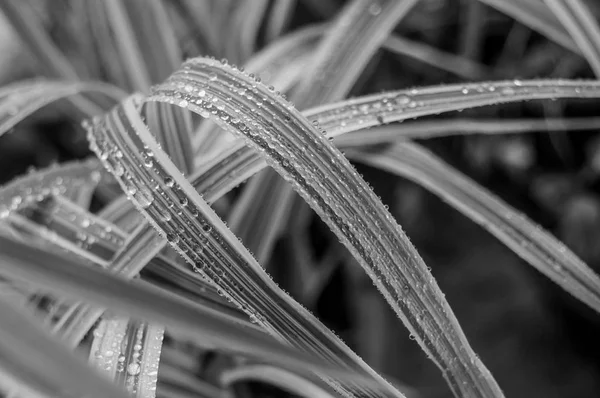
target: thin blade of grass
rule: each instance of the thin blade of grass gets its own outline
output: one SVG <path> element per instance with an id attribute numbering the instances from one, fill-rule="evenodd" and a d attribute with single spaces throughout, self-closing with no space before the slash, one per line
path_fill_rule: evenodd
<path id="1" fill-rule="evenodd" d="M 266 35 L 268 40 L 272 41 L 280 37 L 281 34 L 285 29 L 292 17 L 296 6 L 297 0 L 281 0 L 273 4 L 272 7 L 269 18 L 266 25 Z"/>
<path id="2" fill-rule="evenodd" d="M 223 294 L 241 308 L 254 320 L 277 338 L 319 356 L 324 360 L 345 369 L 350 369 L 372 378 L 379 387 L 396 396 L 403 396 L 386 383 L 314 317 L 277 287 L 239 241 L 186 181 L 173 164 L 155 142 L 140 117 L 136 96 L 132 97 L 89 130 L 90 147 L 102 158 L 106 156 L 105 167 L 113 173 L 134 204 L 190 265 L 209 281 L 220 288 Z M 369 396 L 374 392 L 369 388 L 351 383 L 329 380 L 341 394 L 348 395 L 350 391 L 359 391 Z M 153 159 L 150 168 L 144 160 Z M 149 192 L 148 186 L 157 187 Z"/>
<path id="3" fill-rule="evenodd" d="M 123 390 L 119 390 L 97 374 L 87 365 L 83 359 L 74 355 L 57 339 L 49 335 L 35 322 L 24 315 L 18 310 L 0 299 L 0 316 L 3 320 L 0 329 L 0 348 L 2 360 L 9 361 L 15 366 L 19 366 L 30 375 L 52 387 L 59 396 L 79 396 L 102 397 L 119 397 L 126 398 L 127 394 Z M 5 268 L 6 264 L 13 261 L 3 255 L 1 268 Z"/>
<path id="4" fill-rule="evenodd" d="M 237 57 L 232 59 L 243 60 L 248 59 L 255 51 L 256 44 L 258 40 L 258 35 L 268 8 L 268 0 L 242 0 L 238 5 L 232 22 L 238 26 L 237 30 L 239 35 L 237 48 Z M 233 45 L 231 48 L 234 49 Z"/>
<path id="5" fill-rule="evenodd" d="M 561 0 L 543 0 L 548 7 L 569 33 L 590 65 L 596 76 L 600 77 L 600 26 L 589 8 L 580 0 L 571 0 L 567 1 Z"/>
<path id="6" fill-rule="evenodd" d="M 580 300 L 595 310 L 600 312 L 600 278 L 584 263 L 561 242 L 525 216 L 472 180 L 447 164 L 425 149 L 416 144 L 406 142 L 397 144 L 379 151 L 366 151 L 350 150 L 346 154 L 353 160 L 383 169 L 409 179 L 431 191 L 492 234 L 513 251 L 543 274 Z"/>
<path id="7" fill-rule="evenodd" d="M 182 58 L 177 39 L 163 3 L 159 0 L 137 0 L 124 2 L 115 1 L 113 5 L 107 5 L 117 40 L 130 44 L 119 47 L 122 55 L 126 52 L 131 54 L 131 62 L 125 64 L 130 76 L 143 65 L 147 78 L 145 82 L 146 86 L 132 85 L 137 90 L 147 90 L 151 82 L 162 81 L 180 65 Z M 159 104 L 148 104 L 149 108 L 145 114 L 152 131 L 156 133 L 159 141 L 181 170 L 187 173 L 193 169 L 193 158 L 189 133 L 191 129 L 191 119 L 189 113 L 172 107 L 166 107 Z"/>
<path id="8" fill-rule="evenodd" d="M 236 236 L 243 237 L 243 242 L 254 255 L 260 265 L 267 264 L 275 242 L 285 229 L 286 224 L 275 220 L 288 220 L 294 203 L 290 200 L 294 190 L 281 190 L 269 191 L 263 188 L 270 186 L 275 186 L 280 180 L 279 174 L 271 173 L 260 179 L 253 179 L 249 181 L 243 193 L 236 203 L 228 217 L 227 223 Z M 265 219 L 264 215 L 267 212 L 271 212 L 271 217 Z"/>
<path id="9" fill-rule="evenodd" d="M 319 130 L 288 103 L 255 80 L 233 68 L 207 59 L 198 58 L 185 63 L 182 72 L 177 72 L 164 84 L 156 88 L 151 99 L 176 104 L 217 121 L 223 128 L 245 139 L 247 145 L 254 149 L 298 191 L 358 260 L 394 310 L 433 361 L 439 366 L 455 394 L 471 394 L 475 396 L 502 396 L 500 389 L 489 372 L 474 354 L 438 286 L 415 249 L 376 196 L 339 151 L 335 150 Z M 189 84 L 193 90 L 181 90 Z M 204 96 L 198 94 L 202 90 Z"/>
<path id="10" fill-rule="evenodd" d="M 480 59 L 483 41 L 485 37 L 486 20 L 485 15 L 487 10 L 483 4 L 476 1 L 468 0 L 462 0 L 461 3 L 463 7 L 468 9 L 463 14 L 461 32 L 458 45 L 458 51 L 461 56 L 470 60 L 476 60 Z"/>
<path id="11" fill-rule="evenodd" d="M 101 165 L 96 159 L 81 162 L 75 161 L 64 164 L 60 166 L 52 167 L 17 178 L 6 185 L 0 188 L 0 220 L 6 218 L 13 212 L 17 212 L 24 207 L 43 200 L 50 195 L 54 195 L 66 192 L 68 187 L 71 189 L 79 187 L 95 186 L 101 178 Z"/>
<path id="12" fill-rule="evenodd" d="M 0 90 L 0 136 L 8 131 L 25 118 L 43 107 L 48 105 L 56 101 L 81 94 L 100 94 L 106 97 L 115 103 L 125 95 L 116 87 L 102 83 L 82 82 L 48 81 L 40 80 L 42 81 L 27 81 L 15 83 L 5 87 Z M 97 113 L 88 114 L 86 116 L 92 116 Z"/>
<path id="13" fill-rule="evenodd" d="M 152 81 L 134 32 L 129 18 L 126 12 L 125 5 L 121 0 L 108 0 L 101 3 L 105 7 L 106 13 L 106 23 L 110 26 L 114 33 L 114 42 L 119 54 L 118 60 L 122 63 L 131 87 L 135 90 L 142 91 L 146 91 L 151 86 Z"/>
<path id="14" fill-rule="evenodd" d="M 408 13 L 417 2 L 413 0 L 389 1 L 354 0 L 345 6 L 327 32 L 323 36 L 292 95 L 293 100 L 300 108 L 343 98 L 351 89 L 369 61 L 401 19 Z M 250 234 L 244 234 L 241 230 L 233 229 L 236 234 L 248 247 L 251 252 L 263 254 L 262 260 L 267 262 L 279 234 L 289 223 L 289 214 L 275 214 L 265 202 L 252 198 L 251 194 L 245 193 L 243 199 L 236 204 L 234 212 L 242 215 L 236 226 L 255 225 Z M 269 194 L 280 198 L 279 206 L 284 209 L 290 209 L 295 206 L 292 202 L 302 203 L 301 199 L 292 193 L 292 188 L 277 176 L 274 171 L 267 171 L 256 178 L 263 181 L 256 183 L 261 186 L 253 192 L 263 196 Z M 260 225 L 252 224 L 256 219 L 261 219 Z"/>
<path id="15" fill-rule="evenodd" d="M 578 47 L 561 23 L 543 2 L 545 0 L 478 0 L 483 3 L 513 18 L 567 49 L 573 51 L 577 51 Z"/>
<path id="16" fill-rule="evenodd" d="M 369 61 L 385 41 L 389 34 L 398 23 L 416 4 L 417 0 L 403 0 L 399 1 L 391 0 L 378 1 L 364 0 L 356 0 L 349 3 L 344 10 L 340 12 L 338 20 L 330 27 L 330 31 L 315 51 L 310 68 L 306 70 L 297 90 L 294 94 L 296 105 L 303 108 L 321 103 L 340 99 L 346 96 Z"/>
<path id="17" fill-rule="evenodd" d="M 175 4 L 181 9 L 180 13 L 190 18 L 192 22 L 191 24 L 199 32 L 195 35 L 200 39 L 205 40 L 210 54 L 217 56 L 221 55 L 220 50 L 219 35 L 216 22 L 212 17 L 210 6 L 208 2 L 192 0 L 180 0 Z"/>
<path id="18" fill-rule="evenodd" d="M 201 344 L 220 348 L 228 352 L 244 355 L 305 373 L 317 370 L 347 380 L 355 379 L 362 383 L 373 383 L 357 373 L 345 371 L 327 364 L 313 356 L 301 352 L 294 348 L 277 342 L 271 337 L 258 329 L 244 327 L 236 320 L 224 314 L 195 305 L 168 292 L 138 281 L 134 282 L 127 282 L 95 268 L 88 268 L 82 271 L 80 266 L 70 258 L 0 236 L 0 272 L 13 278 L 35 284 L 59 295 L 75 300 L 87 300 L 99 306 L 109 308 L 119 314 L 131 314 L 169 327 Z M 66 355 L 67 351 L 59 350 L 61 354 L 56 358 Z M 115 394 L 105 396 L 120 396 Z"/>
<path id="19" fill-rule="evenodd" d="M 182 56 L 179 44 L 165 6 L 162 0 L 130 0 L 123 3 L 127 13 L 127 19 L 135 36 L 135 41 L 138 45 L 151 82 L 162 81 L 182 63 Z"/>
<path id="20" fill-rule="evenodd" d="M 382 46 L 387 50 L 391 52 L 407 56 L 420 61 L 424 63 L 449 72 L 469 80 L 481 80 L 488 76 L 488 72 L 484 66 L 467 58 L 444 52 L 426 44 L 407 39 L 399 35 L 390 35 Z"/>
<path id="21" fill-rule="evenodd" d="M 551 118 L 527 119 L 485 119 L 481 120 L 475 119 L 445 119 L 429 121 L 418 121 L 404 123 L 402 127 L 393 124 L 386 126 L 377 127 L 376 133 L 371 129 L 360 130 L 337 136 L 334 141 L 337 146 L 344 147 L 390 143 L 408 138 L 415 139 L 424 139 L 447 136 L 481 134 L 481 135 L 518 134 L 540 132 L 595 131 L 600 130 L 600 118 L 591 117 L 571 118 Z"/>

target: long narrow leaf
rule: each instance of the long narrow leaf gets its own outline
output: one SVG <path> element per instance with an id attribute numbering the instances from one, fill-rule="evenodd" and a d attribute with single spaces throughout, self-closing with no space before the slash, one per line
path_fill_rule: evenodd
<path id="1" fill-rule="evenodd" d="M 135 103 L 136 97 L 131 97 L 89 131 L 90 145 L 100 158 L 105 158 L 105 166 L 114 174 L 135 205 L 191 266 L 222 290 L 223 294 L 238 305 L 254 320 L 278 338 L 317 355 L 333 364 L 350 369 L 359 370 L 373 378 L 383 388 L 398 396 L 402 395 L 388 385 L 315 318 L 277 287 L 214 212 L 191 187 L 152 138 L 142 121 Z M 352 383 L 342 383 L 328 379 L 340 392 L 359 391 L 366 394 L 373 394 L 369 389 Z M 144 160 L 149 158 L 153 159 L 150 167 Z M 157 187 L 152 191 L 148 191 L 148 186 Z"/>
<path id="2" fill-rule="evenodd" d="M 303 196 L 359 261 L 396 313 L 434 361 L 442 369 L 453 392 L 477 395 L 502 396 L 501 391 L 487 370 L 471 350 L 455 318 L 424 263 L 408 239 L 375 195 L 344 158 L 313 125 L 289 104 L 253 79 L 233 68 L 205 59 L 195 59 L 184 64 L 183 72 L 174 74 L 166 83 L 156 89 L 154 99 L 173 103 L 212 118 L 229 131 L 243 137 L 248 145 L 259 152 Z M 180 87 L 191 86 L 192 90 L 184 96 Z M 445 336 L 443 340 L 433 338 L 441 335 Z"/>
<path id="3" fill-rule="evenodd" d="M 487 230 L 517 254 L 553 281 L 596 311 L 600 311 L 600 277 L 555 238 L 519 212 L 420 146 L 407 142 L 394 145 L 381 151 L 374 152 L 351 150 L 346 153 L 351 159 L 395 173 L 411 180 L 431 191 Z"/>
<path id="4" fill-rule="evenodd" d="M 0 136 L 2 135 L 28 116 L 45 106 L 59 100 L 81 94 L 100 94 L 106 97 L 114 103 L 125 95 L 117 88 L 103 83 L 79 82 L 49 81 L 40 80 L 42 81 L 28 81 L 16 83 L 5 87 L 0 90 Z M 87 116 L 92 116 L 96 113 L 88 113 Z"/>
<path id="5" fill-rule="evenodd" d="M 52 387 L 57 395 L 73 397 L 79 396 L 108 397 L 128 397 L 124 392 L 119 390 L 98 376 L 82 359 L 75 356 L 55 338 L 44 332 L 40 325 L 29 319 L 14 307 L 0 300 L 0 315 L 2 322 L 0 329 L 0 349 L 2 361 L 9 361 L 14 366 L 19 366 L 28 372 L 26 373 Z M 0 267 L 4 269 L 13 260 L 3 254 Z"/>
<path id="6" fill-rule="evenodd" d="M 75 300 L 86 300 L 121 314 L 129 313 L 165 325 L 202 344 L 220 348 L 228 352 L 240 354 L 303 372 L 309 372 L 316 369 L 346 380 L 353 378 L 363 384 L 371 382 L 355 372 L 342 371 L 291 347 L 278 343 L 263 332 L 253 328 L 243 327 L 234 319 L 219 312 L 211 311 L 159 289 L 140 282 L 127 282 L 94 268 L 88 268 L 82 273 L 78 264 L 66 257 L 0 236 L 0 272 L 11 277 L 39 285 L 48 290 Z M 63 352 L 54 343 L 51 349 Z M 55 357 L 60 358 L 67 354 L 66 349 L 63 354 Z M 39 344 L 33 344 L 32 349 L 36 348 Z"/>

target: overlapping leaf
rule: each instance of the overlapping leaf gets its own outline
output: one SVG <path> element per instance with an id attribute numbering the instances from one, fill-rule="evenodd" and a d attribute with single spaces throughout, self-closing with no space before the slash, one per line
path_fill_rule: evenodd
<path id="1" fill-rule="evenodd" d="M 498 396 L 502 394 L 488 372 L 471 351 L 447 304 L 426 267 L 402 231 L 365 183 L 353 170 L 342 155 L 334 149 L 318 130 L 291 106 L 253 79 L 235 69 L 207 59 L 195 59 L 184 64 L 183 71 L 174 75 L 164 84 L 155 90 L 155 99 L 174 103 L 217 121 L 222 127 L 245 138 L 248 145 L 259 152 L 310 204 L 355 256 L 384 295 L 388 302 L 421 344 L 423 348 L 443 371 L 453 391 Z M 442 341 L 434 339 L 441 334 L 445 336 Z"/>
<path id="2" fill-rule="evenodd" d="M 194 268 L 220 288 L 224 294 L 249 314 L 253 320 L 261 325 L 278 338 L 316 354 L 336 365 L 349 369 L 361 370 L 376 380 L 382 388 L 396 395 L 401 395 L 381 379 L 364 364 L 341 342 L 304 309 L 288 297 L 278 288 L 208 206 L 185 180 L 154 141 L 140 118 L 134 99 L 130 99 L 90 130 L 91 147 L 102 157 L 106 158 L 105 165 L 117 178 L 136 206 Z M 356 390 L 371 395 L 370 389 L 355 384 L 334 382 L 339 392 Z M 147 186 L 157 187 L 151 192 Z"/>

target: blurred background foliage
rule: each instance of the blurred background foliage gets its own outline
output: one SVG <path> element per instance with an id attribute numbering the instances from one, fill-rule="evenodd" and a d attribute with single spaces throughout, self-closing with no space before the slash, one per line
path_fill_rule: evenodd
<path id="1" fill-rule="evenodd" d="M 509 397 L 600 397 L 600 320 L 593 312 L 539 274 L 483 230 L 419 186 L 378 170 L 356 165 L 393 212 L 431 268 L 470 341 Z M 554 43 L 511 18 L 475 0 L 422 0 L 395 30 L 398 36 L 420 46 L 422 56 L 402 55 L 385 49 L 379 50 L 351 95 L 417 86 L 472 81 L 546 77 L 561 78 L 594 78 L 591 70 L 581 56 Z M 549 229 L 595 270 L 600 273 L 600 134 L 595 130 L 565 132 L 555 125 L 555 131 L 516 135 L 471 135 L 432 139 L 423 143 L 443 158 Z M 305 209 L 298 209 L 293 222 L 278 242 L 267 268 L 277 282 L 333 329 L 374 368 L 418 390 L 422 397 L 445 397 L 449 393 L 440 373 L 412 340 L 366 276 L 318 218 Z M 0 137 L 0 184 L 27 170 L 90 155 L 78 121 L 67 118 L 55 106 L 40 111 L 17 127 L 18 133 Z M 554 102 L 526 102 L 477 109 L 439 117 L 480 120 L 533 118 L 594 117 L 599 105 L 593 101 L 563 100 Z M 5 20 L 0 20 L 0 84 L 38 75 L 38 69 Z M 66 1 L 37 1 L 48 32 L 77 65 L 78 58 L 87 56 L 69 33 L 73 27 Z M 328 20 L 343 6 L 343 0 L 298 0 L 285 31 Z M 180 43 L 187 56 L 203 54 L 232 58 L 231 62 L 242 63 L 250 54 L 236 53 L 231 47 L 217 46 L 226 37 L 217 37 L 215 42 L 207 41 L 202 49 L 189 38 L 205 34 L 188 21 L 181 24 Z M 293 262 L 298 261 L 328 270 L 323 281 L 303 281 Z M 225 360 L 214 354 L 200 353 L 199 371 L 208 375 Z M 451 54 L 470 67 L 451 72 L 443 68 L 445 59 L 438 56 Z M 267 26 L 257 33 L 256 49 L 263 47 L 269 39 Z M 100 63 L 96 74 L 109 80 L 110 74 Z M 589 7 L 600 16 L 600 3 L 589 1 Z M 277 392 L 263 387 L 260 394 L 267 396 Z"/>

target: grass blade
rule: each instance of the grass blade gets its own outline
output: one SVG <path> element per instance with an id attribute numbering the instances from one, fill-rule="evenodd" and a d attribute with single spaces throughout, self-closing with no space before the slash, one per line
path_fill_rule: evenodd
<path id="1" fill-rule="evenodd" d="M 152 82 L 151 78 L 136 38 L 132 28 L 130 20 L 126 12 L 125 5 L 121 0 L 108 0 L 103 2 L 106 12 L 106 22 L 110 26 L 114 33 L 114 42 L 119 54 L 118 60 L 122 62 L 123 68 L 126 74 L 131 88 L 140 91 L 146 91 L 151 86 Z"/>
<path id="2" fill-rule="evenodd" d="M 179 43 L 165 6 L 162 0 L 130 0 L 123 3 L 127 13 L 127 19 L 135 36 L 135 41 L 139 46 L 140 53 L 143 58 L 145 67 L 147 68 L 149 80 L 153 82 L 162 81 L 182 63 L 182 56 Z"/>
<path id="3" fill-rule="evenodd" d="M 279 37 L 284 30 L 291 19 L 295 10 L 297 0 L 283 0 L 273 4 L 269 18 L 266 27 L 266 37 L 271 41 Z"/>
<path id="4" fill-rule="evenodd" d="M 331 27 L 329 32 L 315 51 L 310 68 L 306 70 L 297 90 L 294 94 L 294 99 L 298 108 L 304 108 L 325 102 L 341 99 L 346 96 L 373 55 L 380 48 L 396 25 L 416 4 L 417 0 L 387 0 L 374 2 L 370 0 L 354 0 L 346 5 L 345 9 L 340 12 L 338 19 Z"/>
<path id="5" fill-rule="evenodd" d="M 0 220 L 8 217 L 12 212 L 16 212 L 25 207 L 34 203 L 40 202 L 48 196 L 66 192 L 68 188 L 73 189 L 79 187 L 95 186 L 101 178 L 100 170 L 101 165 L 95 159 L 82 162 L 76 161 L 64 164 L 60 166 L 48 168 L 13 180 L 8 184 L 0 188 Z"/>
<path id="6" fill-rule="evenodd" d="M 255 80 L 233 68 L 205 59 L 198 58 L 185 63 L 182 71 L 175 74 L 164 84 L 156 88 L 151 99 L 173 103 L 215 120 L 225 129 L 244 138 L 247 144 L 263 156 L 303 196 L 362 265 L 400 319 L 404 322 L 421 346 L 442 370 L 455 394 L 472 394 L 476 396 L 502 396 L 501 391 L 487 370 L 471 350 L 458 324 L 429 271 L 408 239 L 375 195 L 344 158 L 311 123 L 290 105 Z M 443 340 L 434 340 L 433 336 L 444 336 Z M 189 85 L 193 90 L 181 90 Z"/>
<path id="7" fill-rule="evenodd" d="M 391 146 L 381 151 L 367 151 L 348 150 L 347 155 L 352 159 L 394 173 L 411 180 L 431 191 L 492 234 L 518 255 L 564 289 L 595 310 L 600 312 L 600 279 L 594 272 L 563 244 L 550 234 L 506 203 L 423 148 L 416 144 L 406 142 Z"/>
<path id="8" fill-rule="evenodd" d="M 600 77 L 600 28 L 597 21 L 589 8 L 580 0 L 571 0 L 567 1 L 561 0 L 543 0 L 569 33 L 590 65 L 596 76 Z"/>
<path id="9" fill-rule="evenodd" d="M 258 35 L 268 8 L 268 0 L 245 0 L 238 3 L 232 22 L 239 26 L 238 33 L 239 33 L 237 49 L 237 57 L 232 59 L 244 60 L 248 59 L 255 50 L 256 44 L 258 40 Z M 232 50 L 237 47 L 231 46 Z"/>
<path id="10" fill-rule="evenodd" d="M 400 128 L 394 124 L 377 127 L 376 133 L 370 129 L 360 130 L 341 135 L 335 138 L 336 145 L 342 147 L 357 147 L 363 145 L 370 145 L 388 143 L 408 138 L 417 139 L 424 139 L 457 135 L 463 135 L 480 134 L 485 135 L 508 134 L 518 134 L 538 132 L 592 131 L 600 129 L 600 118 L 584 118 L 502 119 L 486 119 L 482 120 L 472 119 L 445 119 L 430 121 L 407 122 Z"/>
<path id="11" fill-rule="evenodd" d="M 0 136 L 4 134 L 18 123 L 41 108 L 61 99 L 82 94 L 99 94 L 104 96 L 115 103 L 125 95 L 117 88 L 107 84 L 87 82 L 88 83 L 76 82 L 48 81 L 27 81 L 15 83 L 5 87 L 0 90 Z M 93 113 L 87 115 L 92 117 Z"/>
<path id="12" fill-rule="evenodd" d="M 121 54 L 120 59 L 132 59 L 124 65 L 129 77 L 141 75 L 145 81 L 132 84 L 133 89 L 145 91 L 149 88 L 150 83 L 162 81 L 180 65 L 182 58 L 177 39 L 165 8 L 161 0 L 128 1 L 122 2 L 118 0 L 106 5 L 110 17 L 110 21 L 116 34 L 116 40 L 124 43 L 119 47 Z M 148 104 L 149 108 L 145 114 L 152 131 L 156 134 L 160 142 L 179 168 L 185 172 L 191 172 L 193 159 L 189 134 L 191 130 L 191 119 L 189 113 L 172 107 L 167 107 L 160 104 Z M 123 57 L 127 53 L 129 58 Z"/>
<path id="13" fill-rule="evenodd" d="M 469 80 L 483 80 L 488 74 L 484 66 L 467 58 L 462 57 L 441 51 L 431 46 L 408 39 L 401 36 L 392 34 L 387 39 L 382 46 L 387 50 L 394 53 L 407 56 L 413 59 L 418 60 L 424 63 L 449 72 Z"/>

